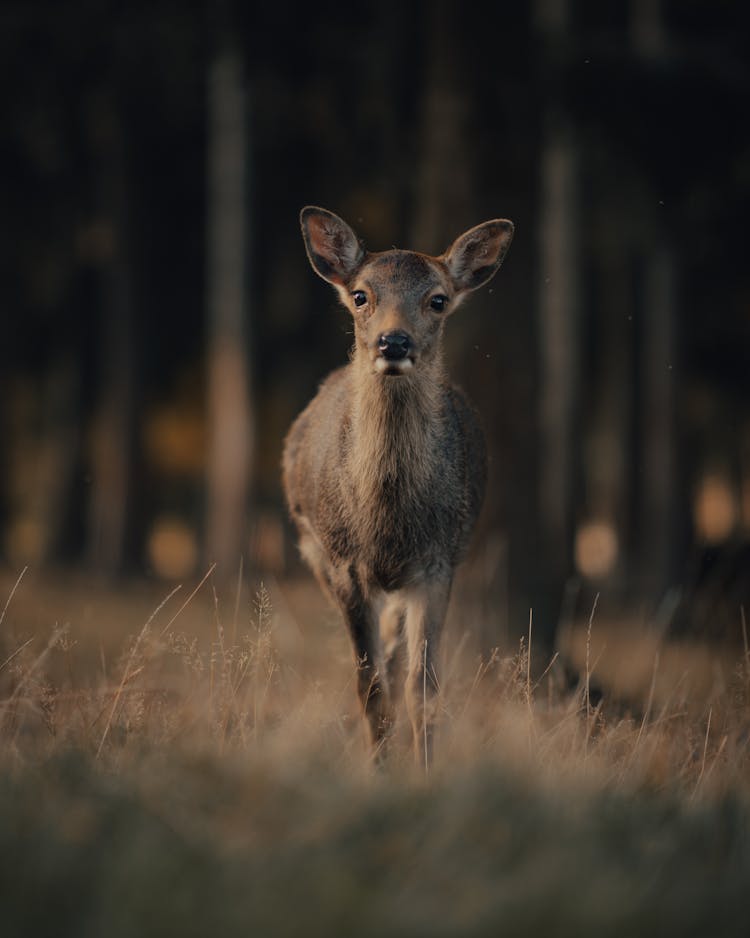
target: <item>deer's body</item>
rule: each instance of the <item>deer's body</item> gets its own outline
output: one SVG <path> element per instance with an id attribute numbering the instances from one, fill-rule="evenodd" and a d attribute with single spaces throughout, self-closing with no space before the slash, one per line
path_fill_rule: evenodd
<path id="1" fill-rule="evenodd" d="M 401 384 L 383 382 L 370 393 L 357 393 L 354 365 L 350 365 L 331 374 L 289 432 L 285 459 L 287 492 L 293 516 L 300 527 L 304 555 L 318 549 L 330 564 L 353 564 L 368 592 L 400 590 L 430 576 L 450 573 L 465 550 L 482 501 L 486 472 L 484 441 L 473 410 L 461 391 L 441 384 L 433 390 L 432 399 L 417 408 Z"/>
<path id="2" fill-rule="evenodd" d="M 358 690 L 374 745 L 380 750 L 388 735 L 406 658 L 406 702 L 412 722 L 417 756 L 428 762 L 432 745 L 433 701 L 437 689 L 436 656 L 455 568 L 466 549 L 481 506 L 486 478 L 485 444 L 476 414 L 464 394 L 444 379 L 440 345 L 445 317 L 464 293 L 489 279 L 500 265 L 513 231 L 510 223 L 499 219 L 467 232 L 440 258 L 399 250 L 366 255 L 349 226 L 323 209 L 307 208 L 302 213 L 303 234 L 313 268 L 336 287 L 355 318 L 355 345 L 351 362 L 330 375 L 287 435 L 283 464 L 286 498 L 300 537 L 300 550 L 321 584 L 342 611 L 352 639 L 358 671 Z"/>

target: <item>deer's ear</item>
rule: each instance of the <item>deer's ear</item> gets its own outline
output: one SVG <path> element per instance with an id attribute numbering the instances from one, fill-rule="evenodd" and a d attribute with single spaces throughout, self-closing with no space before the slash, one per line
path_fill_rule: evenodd
<path id="1" fill-rule="evenodd" d="M 335 285 L 346 285 L 366 255 L 356 235 L 346 222 L 332 212 L 313 206 L 306 206 L 300 213 L 301 227 L 307 253 L 313 269 L 325 280 Z"/>
<path id="2" fill-rule="evenodd" d="M 513 223 L 505 219 L 495 219 L 479 225 L 460 235 L 441 258 L 447 266 L 458 292 L 474 290 L 490 280 L 499 268 L 510 245 L 514 230 Z"/>

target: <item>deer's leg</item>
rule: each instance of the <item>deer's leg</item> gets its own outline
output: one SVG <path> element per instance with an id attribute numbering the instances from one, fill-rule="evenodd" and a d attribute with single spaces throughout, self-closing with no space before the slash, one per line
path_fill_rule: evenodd
<path id="1" fill-rule="evenodd" d="M 406 611 L 403 596 L 399 593 L 387 595 L 380 619 L 380 633 L 385 662 L 385 667 L 391 704 L 395 711 L 401 695 L 405 662 L 405 617 Z"/>
<path id="2" fill-rule="evenodd" d="M 355 571 L 350 567 L 328 572 L 332 590 L 341 608 L 351 638 L 357 670 L 357 692 L 368 725 L 370 738 L 378 757 L 383 757 L 385 744 L 392 725 L 392 720 L 388 688 L 383 669 L 377 613 L 372 601 L 366 597 Z"/>
<path id="3" fill-rule="evenodd" d="M 301 555 L 311 569 L 325 595 L 336 605 L 340 605 L 340 600 L 333 585 L 332 574 L 335 569 L 331 564 L 318 538 L 308 520 L 303 515 L 297 515 L 295 519 L 299 534 L 299 549 Z"/>
<path id="4" fill-rule="evenodd" d="M 433 580 L 409 589 L 406 610 L 406 626 L 408 669 L 405 687 L 406 704 L 412 724 L 416 761 L 427 769 L 432 759 L 434 728 L 436 713 L 436 695 L 438 688 L 437 666 L 439 645 L 449 598 L 451 583 L 450 578 L 443 580 Z"/>

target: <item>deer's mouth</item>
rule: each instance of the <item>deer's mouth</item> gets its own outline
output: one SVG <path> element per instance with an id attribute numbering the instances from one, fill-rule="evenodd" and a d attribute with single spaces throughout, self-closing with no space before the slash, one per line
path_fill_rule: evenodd
<path id="1" fill-rule="evenodd" d="M 376 372 L 387 377 L 393 377 L 402 376 L 409 372 L 414 366 L 414 361 L 413 357 L 409 356 L 395 360 L 385 357 L 381 355 L 376 358 L 374 363 Z"/>

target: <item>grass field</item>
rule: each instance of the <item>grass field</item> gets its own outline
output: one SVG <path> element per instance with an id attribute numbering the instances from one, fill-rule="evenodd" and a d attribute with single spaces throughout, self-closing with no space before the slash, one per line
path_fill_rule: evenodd
<path id="1" fill-rule="evenodd" d="M 595 707 L 585 690 L 563 693 L 553 665 L 540 679 L 531 676 L 526 641 L 512 654 L 479 655 L 470 629 L 453 628 L 446 641 L 436 762 L 427 778 L 413 767 L 403 726 L 385 769 L 370 766 L 355 702 L 350 654 L 342 628 L 308 581 L 216 594 L 210 578 L 167 595 L 162 587 L 137 584 L 116 591 L 73 580 L 38 581 L 29 573 L 0 578 L 0 903 L 3 935 L 103 936 L 364 935 L 748 935 L 750 878 L 750 662 L 746 654 L 711 656 L 704 650 L 627 643 L 621 622 L 609 637 L 615 659 L 608 661 L 599 620 L 570 639 L 571 654 L 587 663 L 591 678 L 634 673 L 627 693 Z"/>

